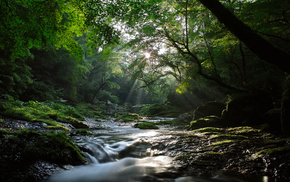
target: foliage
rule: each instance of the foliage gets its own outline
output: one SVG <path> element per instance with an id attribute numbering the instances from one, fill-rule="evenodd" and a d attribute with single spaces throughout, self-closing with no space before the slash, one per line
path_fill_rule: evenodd
<path id="1" fill-rule="evenodd" d="M 20 60 L 16 62 L 12 62 L 0 56 L 0 90 L 1 94 L 0 97 L 5 97 L 9 95 L 13 98 L 14 97 L 18 98 L 17 97 L 21 94 L 30 86 L 33 81 L 31 71 L 30 73 L 31 68 L 25 64 L 23 60 Z"/>
<path id="2" fill-rule="evenodd" d="M 281 100 L 282 86 L 285 76 L 283 72 L 262 61 L 251 52 L 246 45 L 234 35 L 204 6 L 197 0 L 180 1 L 176 0 L 157 0 L 139 1 L 119 0 L 112 2 L 97 0 L 65 0 L 27 0 L 23 1 L 15 0 L 5 0 L 1 3 L 0 32 L 0 84 L 1 98 L 10 97 L 17 100 L 27 101 L 31 100 L 44 102 L 45 100 L 56 102 L 67 100 L 69 104 L 73 104 L 85 102 L 95 104 L 109 100 L 115 103 L 131 102 L 131 104 L 150 103 L 167 103 L 188 110 L 193 109 L 209 100 L 219 100 L 227 94 L 256 90 L 262 90 L 270 94 L 275 102 Z M 288 27 L 289 17 L 289 4 L 286 0 L 280 1 L 222 1 L 223 5 L 253 30 L 277 47 L 289 52 L 289 31 Z M 166 114 L 166 109 L 155 109 L 143 109 L 145 114 L 158 114 L 170 116 L 175 116 L 180 112 L 172 108 Z M 23 118 L 30 118 L 28 110 L 26 114 L 17 114 Z M 94 112 L 87 115 L 92 116 L 99 112 Z M 73 118 L 65 118 L 74 122 Z M 56 118 L 64 117 L 51 115 Z"/>
<path id="3" fill-rule="evenodd" d="M 99 105 L 95 105 L 88 103 L 78 103 L 75 108 L 81 115 L 89 118 L 95 118 L 106 119 L 106 116 L 103 115 L 102 112 L 105 108 L 105 105 L 101 103 L 97 104 Z"/>
<path id="4" fill-rule="evenodd" d="M 81 9 L 82 3 L 78 1 L 72 0 L 71 1 L 55 0 L 50 1 L 44 0 L 39 1 L 37 0 L 28 0 L 24 1 L 12 0 L 4 0 L 1 4 L 1 8 L 0 10 L 2 15 L 0 21 L 1 22 L 0 27 L 1 42 L 0 47 L 2 50 L 4 49 L 10 59 L 14 60 L 18 58 L 31 57 L 33 56 L 30 51 L 32 47 L 39 49 L 44 48 L 48 45 L 54 45 L 58 48 L 63 46 L 72 53 L 71 54 L 79 58 L 81 54 L 79 47 L 73 38 L 77 35 L 80 35 L 87 30 L 84 22 L 82 8 Z"/>

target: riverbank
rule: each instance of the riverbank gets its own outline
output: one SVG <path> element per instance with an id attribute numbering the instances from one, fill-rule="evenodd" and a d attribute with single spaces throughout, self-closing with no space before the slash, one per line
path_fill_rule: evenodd
<path id="1" fill-rule="evenodd" d="M 151 131 L 151 136 L 141 142 L 146 147 L 141 150 L 134 148 L 122 153 L 123 158 L 133 155 L 131 152 L 134 151 L 134 156 L 139 158 L 148 157 L 167 156 L 173 159 L 171 165 L 174 167 L 168 171 L 154 174 L 149 178 L 158 181 L 171 181 L 183 176 L 197 177 L 202 178 L 206 181 L 217 175 L 221 178 L 226 176 L 226 180 L 232 177 L 247 181 L 262 181 L 262 178 L 267 178 L 269 182 L 273 180 L 284 181 L 289 181 L 290 140 L 286 138 L 280 138 L 273 135 L 251 127 L 216 128 L 212 127 L 207 127 L 198 129 L 191 131 L 181 130 L 177 130 L 169 126 L 170 121 L 165 121 L 153 120 L 161 129 L 153 130 L 144 130 L 144 132 Z M 116 126 L 132 128 L 137 123 L 142 121 L 126 121 L 126 122 L 111 118 L 111 120 L 101 122 L 93 120 L 87 120 L 89 128 L 85 130 L 81 130 L 73 129 L 69 132 L 58 131 L 49 131 L 38 123 L 33 123 L 19 120 L 5 119 L 1 124 L 1 175 L 1 181 L 39 181 L 47 178 L 51 175 L 69 168 L 68 164 L 73 165 L 83 165 L 87 163 L 84 157 L 84 147 L 71 141 L 74 136 L 82 137 L 91 136 L 91 137 L 103 135 L 91 131 L 105 132 L 111 132 L 110 130 L 102 128 L 105 122 L 112 123 Z M 9 133 L 5 127 L 14 128 L 20 131 Z M 155 131 L 163 133 L 156 136 L 152 134 Z M 55 145 L 51 145 L 57 141 L 58 150 Z M 158 123 L 165 123 L 168 125 L 158 125 Z M 60 143 L 59 137 L 64 141 Z M 78 154 L 79 148 L 83 150 Z M 52 147 L 54 151 L 49 153 Z"/>
<path id="2" fill-rule="evenodd" d="M 54 103 L 41 103 L 33 102 L 25 103 L 17 102 L 4 105 L 6 109 L 1 111 L 2 115 L 0 122 L 0 181 L 42 181 L 61 171 L 69 169 L 73 166 L 85 165 L 91 162 L 86 153 L 93 151 L 87 149 L 86 144 L 82 145 L 76 142 L 76 138 L 98 138 L 111 132 L 121 136 L 118 132 L 124 129 L 137 132 L 135 137 L 140 138 L 142 142 L 135 146 L 129 146 L 130 150 L 120 151 L 114 161 L 130 157 L 139 158 L 165 156 L 170 157 L 172 169 L 154 174 L 149 178 L 157 181 L 172 181 L 181 177 L 200 177 L 209 182 L 214 176 L 225 177 L 229 180 L 229 176 L 247 181 L 264 181 L 260 178 L 265 178 L 269 181 L 275 180 L 282 181 L 290 181 L 290 139 L 281 137 L 250 126 L 230 126 L 209 127 L 192 122 L 188 122 L 182 117 L 177 120 L 141 117 L 137 114 L 127 113 L 123 109 L 121 114 L 105 115 L 100 111 L 105 108 L 91 108 L 86 112 L 87 106 L 75 108 L 71 106 Z M 84 113 L 95 118 L 85 118 Z M 123 140 L 127 142 L 125 138 L 120 138 L 115 141 Z M 184 128 L 195 128 L 190 131 Z M 110 129 L 114 125 L 114 132 Z M 103 143 L 104 146 L 109 144 Z"/>

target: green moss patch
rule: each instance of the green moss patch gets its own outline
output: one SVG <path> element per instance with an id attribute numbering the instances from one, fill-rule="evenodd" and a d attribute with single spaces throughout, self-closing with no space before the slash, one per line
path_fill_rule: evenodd
<path id="1" fill-rule="evenodd" d="M 117 117 L 117 120 L 121 120 L 126 122 L 127 121 L 135 121 L 141 119 L 142 119 L 142 117 L 135 113 L 126 113 L 128 114 L 123 114 Z"/>
<path id="2" fill-rule="evenodd" d="M 238 140 L 225 140 L 218 142 L 210 144 L 213 146 L 216 146 L 229 145 L 234 143 Z"/>
<path id="3" fill-rule="evenodd" d="M 102 113 L 106 106 L 104 104 L 100 104 L 96 105 L 87 103 L 80 103 L 76 105 L 76 109 L 78 110 L 80 114 L 89 118 L 103 119 L 107 119 L 108 118 L 104 115 Z"/>
<path id="4" fill-rule="evenodd" d="M 220 132 L 225 130 L 223 128 L 209 127 L 203 127 L 205 128 L 201 128 L 193 130 L 193 132 Z"/>
<path id="5" fill-rule="evenodd" d="M 221 127 L 223 126 L 223 122 L 222 124 L 220 120 L 217 116 L 207 116 L 209 117 L 201 118 L 200 119 L 190 122 L 190 127 L 188 128 L 192 130 L 195 129 L 207 127 Z"/>
<path id="6" fill-rule="evenodd" d="M 135 128 L 146 129 L 158 129 L 158 127 L 154 124 L 156 123 L 150 122 L 141 122 L 143 123 L 138 123 L 134 125 Z"/>
<path id="7" fill-rule="evenodd" d="M 68 137 L 66 132 L 38 132 L 31 130 L 21 130 L 16 132 L 14 136 L 17 144 L 18 139 L 24 141 L 25 145 L 23 149 L 22 156 L 25 161 L 29 162 L 39 160 L 46 160 L 44 161 L 60 164 L 80 164 L 84 162 L 83 156 L 80 150 L 73 142 L 70 137 Z"/>
<path id="8" fill-rule="evenodd" d="M 164 121 L 160 121 L 155 124 L 157 125 L 175 125 L 175 121 L 173 120 L 166 120 Z"/>
<path id="9" fill-rule="evenodd" d="M 93 135 L 93 133 L 92 132 L 87 130 L 88 129 L 77 129 L 75 130 L 76 134 L 87 135 Z"/>
<path id="10" fill-rule="evenodd" d="M 214 135 L 213 135 L 209 138 L 212 139 L 248 139 L 248 137 L 242 135 L 238 135 L 226 134 L 216 134 Z"/>
<path id="11" fill-rule="evenodd" d="M 270 155 L 274 154 L 285 153 L 289 154 L 287 155 L 290 156 L 290 146 L 287 146 L 283 147 L 271 148 L 262 150 L 254 154 L 254 157 L 260 157 L 266 154 Z"/>
<path id="12" fill-rule="evenodd" d="M 77 128 L 87 128 L 88 126 L 83 123 L 84 118 L 74 107 L 57 103 L 51 102 L 48 103 L 44 102 L 39 102 L 31 101 L 27 102 L 16 101 L 8 103 L 2 103 L 1 107 L 5 108 L 0 113 L 2 115 L 6 117 L 29 121 L 34 122 L 42 122 L 48 124 L 49 128 L 68 129 L 65 126 L 58 123 L 56 121 L 70 124 Z"/>
<path id="13" fill-rule="evenodd" d="M 79 148 L 73 143 L 72 139 L 68 136 L 66 132 L 38 132 L 31 130 L 25 130 L 19 130 L 15 132 L 11 131 L 2 131 L 2 136 L 0 138 L 0 155 L 1 153 L 0 161 L 1 177 L 7 181 L 24 181 L 20 179 L 23 179 L 29 177 L 29 175 L 33 173 L 32 169 L 35 163 L 39 162 L 43 162 L 53 164 L 59 166 L 71 164 L 71 165 L 75 165 L 84 164 L 85 160 L 83 155 Z M 27 179 L 26 181 L 31 181 Z"/>
<path id="14" fill-rule="evenodd" d="M 257 133 L 260 133 L 261 131 L 260 129 L 256 129 L 248 126 L 241 126 L 243 127 L 239 127 L 229 128 L 228 131 L 232 133 L 246 135 Z"/>
<path id="15" fill-rule="evenodd" d="M 67 164 L 80 164 L 84 162 L 84 158 L 80 150 L 73 142 L 66 132 L 37 132 L 33 130 L 25 130 L 19 130 L 15 132 L 2 130 L 2 133 L 5 134 L 2 139 L 2 141 L 0 149 L 0 153 L 6 155 L 10 156 L 12 157 L 7 159 L 11 160 L 15 160 L 20 163 L 30 164 L 36 161 L 41 160 L 62 165 Z M 4 163 L 8 165 L 7 161 Z"/>

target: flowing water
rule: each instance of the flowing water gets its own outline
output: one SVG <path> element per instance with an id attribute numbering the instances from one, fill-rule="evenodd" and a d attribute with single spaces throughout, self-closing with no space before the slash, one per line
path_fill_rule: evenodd
<path id="1" fill-rule="evenodd" d="M 242 181 L 237 179 L 218 176 L 211 176 L 207 178 L 203 178 L 186 176 L 182 176 L 176 171 L 182 167 L 175 163 L 173 159 L 180 151 L 174 147 L 177 142 L 176 137 L 185 133 L 183 131 L 164 126 L 157 130 L 144 130 L 132 127 L 136 123 L 130 122 L 128 123 L 116 122 L 112 119 L 107 121 L 99 122 L 92 120 L 87 121 L 90 126 L 91 130 L 89 130 L 95 134 L 87 136 L 76 135 L 73 138 L 78 145 L 84 152 L 88 160 L 88 164 L 81 166 L 66 166 L 67 170 L 61 172 L 50 177 L 48 182 L 136 182 L 165 181 L 188 182 L 224 181 Z M 155 122 L 166 118 L 158 118 L 157 120 L 150 119 Z M 170 148 L 166 147 L 167 143 L 171 143 Z"/>

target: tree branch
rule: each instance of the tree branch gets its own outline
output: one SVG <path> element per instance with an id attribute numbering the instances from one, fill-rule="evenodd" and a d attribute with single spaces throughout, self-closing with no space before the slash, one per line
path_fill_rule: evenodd
<path id="1" fill-rule="evenodd" d="M 290 55 L 276 47 L 260 36 L 249 27 L 245 24 L 226 8 L 217 0 L 199 0 L 202 4 L 210 10 L 218 19 L 222 23 L 241 41 L 255 54 L 261 59 L 271 64 L 275 65 L 283 71 L 290 72 Z"/>
<path id="2" fill-rule="evenodd" d="M 177 49 L 179 53 L 189 61 L 198 65 L 198 74 L 203 77 L 209 80 L 211 80 L 215 82 L 221 86 L 230 90 L 233 90 L 239 92 L 243 92 L 244 90 L 237 88 L 234 87 L 227 84 L 220 79 L 204 73 L 203 70 L 200 60 L 190 51 L 188 47 L 186 47 L 187 52 L 185 52 L 177 45 L 179 44 L 183 45 L 180 43 L 179 43 L 172 38 L 169 34 L 165 27 L 164 28 L 165 36 L 166 36 L 173 46 Z M 189 55 L 190 57 L 190 59 L 187 58 L 186 55 Z"/>

